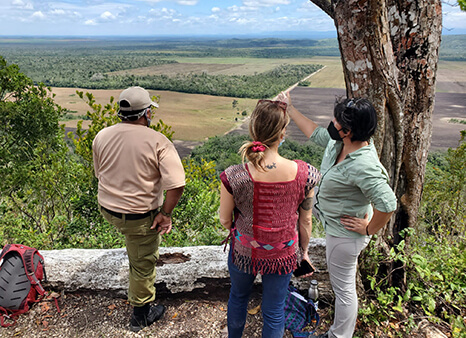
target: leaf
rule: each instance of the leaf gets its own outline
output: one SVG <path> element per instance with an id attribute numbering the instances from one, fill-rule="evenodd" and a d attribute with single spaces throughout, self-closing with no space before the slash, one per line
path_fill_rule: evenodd
<path id="1" fill-rule="evenodd" d="M 260 303 L 259 305 L 254 308 L 248 310 L 248 313 L 251 315 L 255 315 L 260 311 L 261 307 Z"/>
<path id="2" fill-rule="evenodd" d="M 393 310 L 397 311 L 401 313 L 403 312 L 403 308 L 401 306 L 397 305 L 392 307 L 393 309 Z"/>
<path id="3" fill-rule="evenodd" d="M 178 316 L 178 312 L 174 312 L 176 313 L 172 316 L 172 319 L 174 319 Z"/>
<path id="4" fill-rule="evenodd" d="M 50 309 L 49 303 L 45 302 L 42 302 L 40 303 L 41 311 L 45 313 L 46 312 Z"/>
<path id="5" fill-rule="evenodd" d="M 118 307 L 114 304 L 112 304 L 108 306 L 109 311 L 110 310 L 113 310 L 117 308 Z"/>
<path id="6" fill-rule="evenodd" d="M 54 298 L 59 298 L 60 296 L 60 294 L 56 292 L 52 292 L 49 296 L 49 297 Z"/>

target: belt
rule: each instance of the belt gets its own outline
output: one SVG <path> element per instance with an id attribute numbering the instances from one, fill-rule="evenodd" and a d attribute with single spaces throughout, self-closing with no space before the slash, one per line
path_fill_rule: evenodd
<path id="1" fill-rule="evenodd" d="M 159 209 L 157 208 L 155 209 L 147 212 L 143 214 L 125 214 L 113 211 L 101 206 L 101 208 L 111 215 L 118 218 L 122 219 L 123 217 L 124 216 L 126 220 L 137 220 L 145 218 L 150 216 L 152 212 L 156 211 Z"/>

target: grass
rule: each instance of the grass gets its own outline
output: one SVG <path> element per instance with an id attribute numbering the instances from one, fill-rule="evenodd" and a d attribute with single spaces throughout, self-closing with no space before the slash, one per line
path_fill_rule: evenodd
<path id="1" fill-rule="evenodd" d="M 169 76 L 188 73 L 201 73 L 205 72 L 212 75 L 253 75 L 271 70 L 282 64 L 314 64 L 319 63 L 316 58 L 279 59 L 265 58 L 241 58 L 237 57 L 233 58 L 207 58 L 185 57 L 178 57 L 170 59 L 179 63 L 139 68 L 109 73 L 109 75 L 113 74 L 156 75 L 163 74 Z"/>
<path id="2" fill-rule="evenodd" d="M 235 98 L 214 96 L 195 94 L 189 94 L 165 91 L 150 91 L 151 95 L 156 95 L 160 96 L 160 107 L 156 112 L 154 120 L 162 119 L 166 124 L 171 125 L 175 133 L 173 138 L 177 140 L 194 141 L 200 141 L 216 135 L 221 135 L 234 128 L 240 124 L 243 117 L 241 114 L 244 110 L 250 115 L 258 100 L 237 98 L 238 104 L 237 109 L 232 107 L 232 103 Z M 77 115 L 85 115 L 89 108 L 84 101 L 78 101 L 69 95 L 75 92 L 78 88 L 52 88 L 52 92 L 56 95 L 54 99 L 56 103 L 65 108 L 75 111 Z M 122 90 L 87 90 L 95 96 L 96 103 L 104 105 L 109 102 L 111 96 L 117 98 Z M 76 128 L 78 120 L 68 120 L 63 122 L 67 128 Z M 83 121 L 83 126 L 87 127 L 91 121 Z"/>
<path id="3" fill-rule="evenodd" d="M 466 93 L 466 62 L 462 61 L 446 61 L 440 60 L 438 64 L 437 83 L 436 90 L 439 92 L 462 93 Z"/>

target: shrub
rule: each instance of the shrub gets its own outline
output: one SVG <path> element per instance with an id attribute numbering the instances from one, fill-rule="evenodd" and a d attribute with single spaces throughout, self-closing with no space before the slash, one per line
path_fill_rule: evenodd
<path id="1" fill-rule="evenodd" d="M 164 236 L 162 245 L 169 246 L 219 245 L 226 236 L 228 232 L 219 224 L 218 214 L 218 210 L 220 202 L 219 189 L 219 181 L 215 169 L 215 163 L 202 160 L 200 164 L 191 159 L 183 159 L 186 176 L 186 185 L 182 196 L 173 214 L 173 228 L 170 234 Z"/>
<path id="2" fill-rule="evenodd" d="M 241 158 L 238 152 L 241 146 L 247 141 L 249 141 L 249 135 L 228 134 L 223 136 L 216 136 L 208 139 L 204 144 L 193 149 L 190 158 L 199 163 L 203 158 L 207 161 L 215 161 L 217 173 L 221 172 L 229 166 L 241 163 Z M 279 149 L 279 153 L 284 157 L 291 159 L 300 159 L 313 165 L 319 169 L 323 153 L 323 148 L 309 142 L 302 144 L 292 140 L 287 139 Z"/>

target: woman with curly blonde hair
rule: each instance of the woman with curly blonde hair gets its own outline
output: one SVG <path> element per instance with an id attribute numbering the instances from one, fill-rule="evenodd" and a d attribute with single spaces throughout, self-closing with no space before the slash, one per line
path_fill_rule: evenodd
<path id="1" fill-rule="evenodd" d="M 241 337 L 246 319 L 248 301 L 256 274 L 262 274 L 262 304 L 263 323 L 262 337 L 283 337 L 284 329 L 284 305 L 291 274 L 303 259 L 310 263 L 307 251 L 312 229 L 312 199 L 314 192 L 313 188 L 320 179 L 320 172 L 311 165 L 299 160 L 289 160 L 279 155 L 278 149 L 285 137 L 286 128 L 290 120 L 286 103 L 278 101 L 260 100 L 251 116 L 249 130 L 252 141 L 243 145 L 240 150 L 243 160 L 243 164 L 231 166 L 221 173 L 220 223 L 230 231 L 231 241 L 228 261 L 231 283 L 227 320 L 229 337 Z"/>

